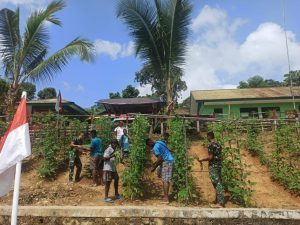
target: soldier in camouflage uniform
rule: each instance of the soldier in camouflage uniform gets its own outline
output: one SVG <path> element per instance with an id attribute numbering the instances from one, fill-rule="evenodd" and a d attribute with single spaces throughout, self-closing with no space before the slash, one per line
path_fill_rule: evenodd
<path id="1" fill-rule="evenodd" d="M 223 188 L 221 178 L 222 157 L 222 148 L 220 144 L 215 141 L 214 137 L 214 133 L 212 132 L 208 132 L 207 137 L 209 142 L 208 149 L 208 157 L 203 159 L 198 159 L 198 160 L 201 164 L 204 160 L 209 162 L 209 173 L 211 181 L 216 191 L 216 204 L 211 206 L 215 208 L 220 208 L 224 207 L 224 201 Z"/>
<path id="2" fill-rule="evenodd" d="M 80 175 L 82 168 L 82 164 L 79 155 L 80 149 L 85 137 L 85 133 L 81 133 L 78 137 L 73 140 L 70 145 L 71 148 L 69 152 L 69 182 L 73 182 L 74 169 L 76 166 L 75 182 L 78 182 L 80 179 Z"/>

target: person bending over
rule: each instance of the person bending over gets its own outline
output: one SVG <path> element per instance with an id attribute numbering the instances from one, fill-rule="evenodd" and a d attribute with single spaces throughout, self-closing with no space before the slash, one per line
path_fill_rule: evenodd
<path id="1" fill-rule="evenodd" d="M 159 140 L 155 142 L 151 139 L 147 139 L 145 144 L 149 147 L 153 148 L 153 152 L 156 157 L 157 157 L 157 161 L 155 162 L 151 171 L 153 173 L 160 164 L 162 167 L 161 178 L 163 182 L 163 187 L 164 197 L 163 202 L 165 203 L 169 203 L 169 193 L 170 185 L 172 178 L 172 173 L 174 161 L 172 154 L 168 148 L 165 142 Z"/>

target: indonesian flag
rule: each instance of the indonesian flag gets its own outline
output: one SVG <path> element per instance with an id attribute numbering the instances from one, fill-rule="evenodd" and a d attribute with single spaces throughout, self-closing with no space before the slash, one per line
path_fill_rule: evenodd
<path id="1" fill-rule="evenodd" d="M 22 99 L 14 117 L 13 120 L 5 134 L 0 141 L 0 197 L 4 195 L 11 190 L 13 184 L 15 172 L 15 165 L 26 157 L 31 155 L 31 146 L 29 132 L 28 116 L 27 112 L 26 101 L 25 95 Z"/>
<path id="2" fill-rule="evenodd" d="M 62 110 L 62 102 L 61 93 L 59 90 L 59 93 L 57 97 L 56 106 L 55 104 L 55 109 L 57 112 L 61 112 Z"/>

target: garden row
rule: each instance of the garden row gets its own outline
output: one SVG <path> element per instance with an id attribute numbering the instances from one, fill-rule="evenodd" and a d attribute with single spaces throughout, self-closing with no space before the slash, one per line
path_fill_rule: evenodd
<path id="1" fill-rule="evenodd" d="M 248 125 L 246 147 L 252 155 L 258 156 L 261 163 L 269 168 L 271 173 L 272 179 L 276 181 L 287 189 L 294 194 L 300 196 L 300 126 L 298 122 L 280 122 L 276 127 L 275 131 L 269 132 L 269 134 L 261 131 L 253 125 Z M 272 149 L 270 152 L 266 152 L 264 146 L 264 140 L 266 139 L 267 135 L 271 135 L 271 139 L 273 143 Z"/>

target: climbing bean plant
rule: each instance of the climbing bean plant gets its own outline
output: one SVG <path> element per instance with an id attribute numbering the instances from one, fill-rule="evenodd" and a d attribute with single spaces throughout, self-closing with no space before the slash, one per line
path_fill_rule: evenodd
<path id="1" fill-rule="evenodd" d="M 247 135 L 245 143 L 245 146 L 246 148 L 252 156 L 258 156 L 261 163 L 261 164 L 265 165 L 268 164 L 268 159 L 263 149 L 263 146 L 261 138 L 261 129 L 256 125 L 258 124 L 256 120 L 252 120 L 254 121 L 249 121 L 247 125 Z"/>
<path id="2" fill-rule="evenodd" d="M 300 194 L 300 138 L 299 131 L 300 133 L 300 128 L 299 124 L 281 123 L 275 132 L 275 143 L 276 147 L 272 152 L 270 169 L 272 178 L 284 186 L 288 189 L 293 193 L 299 196 Z"/>
<path id="3" fill-rule="evenodd" d="M 110 143 L 113 138 L 113 126 L 112 122 L 110 118 L 100 118 L 95 120 L 93 125 L 93 129 L 97 130 L 100 138 L 101 138 L 102 142 L 102 146 L 103 150 L 107 148 L 108 147 Z"/>
<path id="4" fill-rule="evenodd" d="M 144 196 L 144 180 L 145 166 L 147 162 L 147 156 L 145 140 L 147 139 L 148 122 L 146 118 L 139 116 L 132 122 L 131 133 L 131 146 L 129 158 L 128 160 L 129 164 L 126 168 L 123 174 L 122 179 L 124 190 L 124 197 L 131 199 L 135 199 Z"/>
<path id="5" fill-rule="evenodd" d="M 218 123 L 211 123 L 209 126 L 209 130 L 213 131 L 217 140 L 222 146 L 222 159 L 223 157 L 222 166 L 222 182 L 225 190 L 229 192 L 231 196 L 231 200 L 236 203 L 243 206 L 250 206 L 251 202 L 251 198 L 253 191 L 253 187 L 254 183 L 250 181 L 248 177 L 250 174 L 248 165 L 244 164 L 243 159 L 243 155 L 241 152 L 241 144 L 242 140 L 240 138 L 241 136 L 240 129 L 238 129 L 234 121 L 225 121 Z"/>
<path id="6" fill-rule="evenodd" d="M 183 202 L 187 203 L 193 200 L 196 196 L 194 192 L 192 176 L 191 177 L 192 159 L 188 155 L 188 142 L 186 136 L 186 128 L 187 124 L 185 120 L 180 118 L 176 118 L 168 121 L 169 133 L 170 135 L 168 145 L 173 152 L 174 161 L 174 165 L 172 181 L 174 196 L 179 202 Z"/>
<path id="7" fill-rule="evenodd" d="M 70 149 L 69 145 L 71 141 L 74 137 L 78 136 L 80 132 L 84 132 L 87 126 L 87 124 L 76 119 L 71 119 L 67 117 L 61 116 L 58 119 L 57 115 L 50 113 L 50 114 L 35 118 L 33 123 L 36 130 L 37 135 L 32 143 L 33 147 L 33 154 L 37 157 L 41 159 L 41 163 L 38 172 L 39 176 L 43 178 L 53 178 L 58 174 L 59 169 L 67 165 L 68 153 Z"/>

